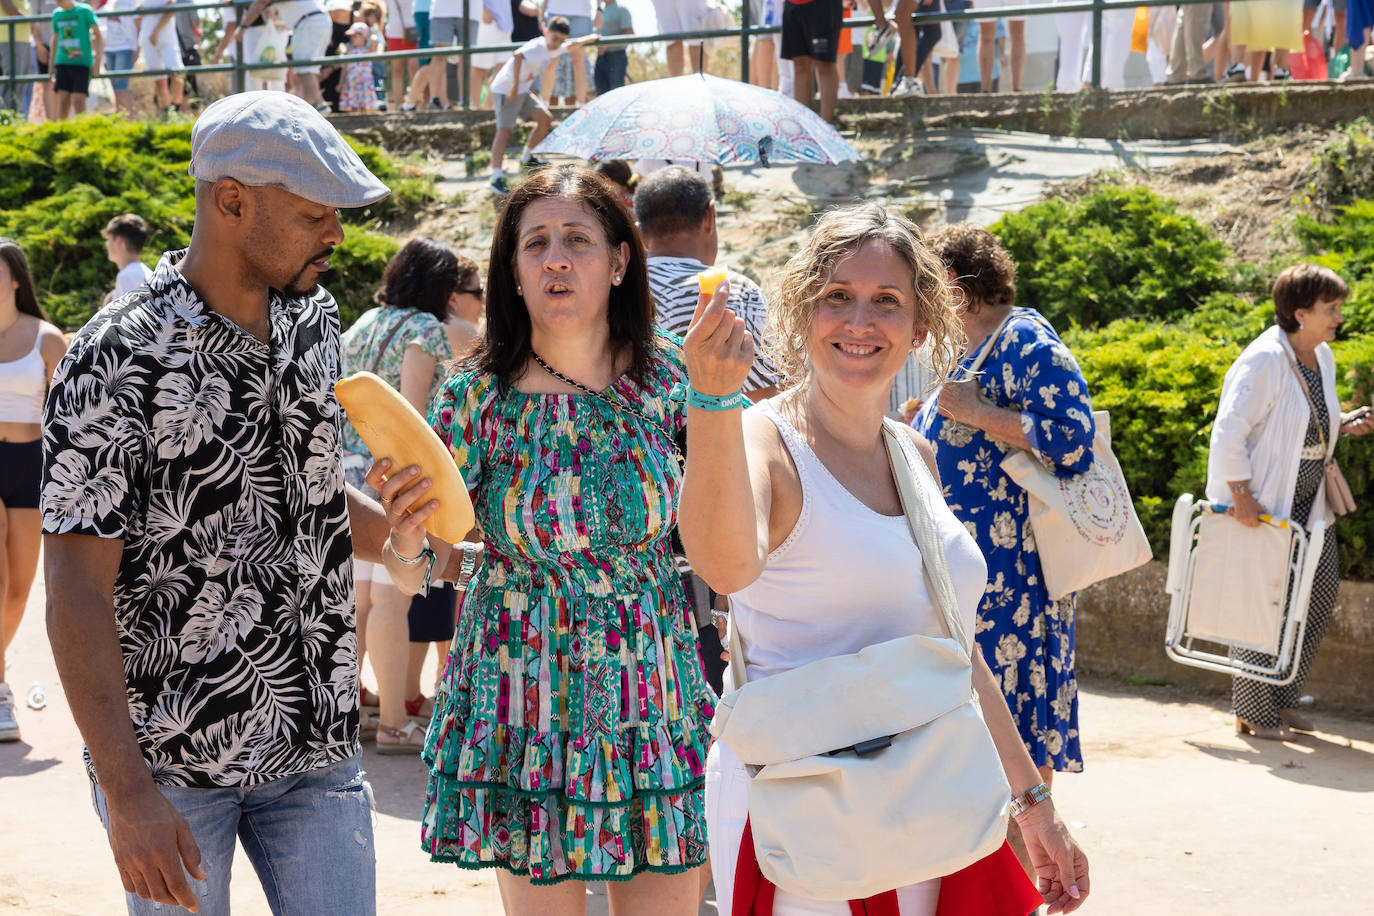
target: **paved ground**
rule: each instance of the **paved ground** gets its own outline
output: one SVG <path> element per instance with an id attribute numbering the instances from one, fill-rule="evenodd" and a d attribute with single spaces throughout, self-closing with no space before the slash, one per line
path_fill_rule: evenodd
<path id="1" fill-rule="evenodd" d="M 1323 733 L 1284 746 L 1233 736 L 1231 718 L 1221 706 L 1156 689 L 1128 692 L 1092 684 L 1085 686 L 1081 711 L 1087 772 L 1065 776 L 1055 785 L 1058 804 L 1093 859 L 1093 896 L 1085 912 L 1126 916 L 1152 914 L 1341 915 L 1374 911 L 1361 890 L 1374 852 L 1374 726 L 1316 714 Z M 109 849 L 92 809 L 77 736 L 44 638 L 40 581 L 8 660 L 10 682 L 22 696 L 31 681 L 42 681 L 49 704 L 42 712 L 20 709 L 25 742 L 0 746 L 0 913 L 101 915 L 125 912 Z M 491 872 L 473 873 L 427 863 L 415 847 L 424 776 L 416 759 L 380 758 L 367 749 L 364 760 L 376 793 L 380 912 L 414 915 L 483 916 L 501 912 Z M 251 869 L 241 863 L 232 882 L 235 911 L 242 915 L 268 912 Z M 589 913 L 606 913 L 604 892 L 590 892 Z M 709 897 L 702 914 L 717 912 Z"/>

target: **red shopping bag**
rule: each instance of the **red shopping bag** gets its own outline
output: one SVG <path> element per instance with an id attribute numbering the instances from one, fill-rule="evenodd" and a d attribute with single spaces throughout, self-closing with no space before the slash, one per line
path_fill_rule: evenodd
<path id="1" fill-rule="evenodd" d="M 1328 78 L 1326 59 L 1319 42 L 1308 30 L 1303 35 L 1303 50 L 1301 54 L 1295 52 L 1290 55 L 1290 67 L 1293 80 L 1324 80 Z"/>

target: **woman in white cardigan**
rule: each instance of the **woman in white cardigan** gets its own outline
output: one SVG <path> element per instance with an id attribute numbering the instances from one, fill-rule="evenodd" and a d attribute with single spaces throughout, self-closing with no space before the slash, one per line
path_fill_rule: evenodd
<path id="1" fill-rule="evenodd" d="M 1231 514 L 1245 526 L 1258 526 L 1261 513 L 1291 519 L 1307 528 L 1319 520 L 1334 521 L 1326 500 L 1323 470 L 1341 434 L 1362 435 L 1374 430 L 1368 407 L 1342 415 L 1335 388 L 1335 361 L 1329 346 L 1343 320 L 1341 307 L 1349 292 L 1347 284 L 1331 270 L 1307 263 L 1286 268 L 1275 281 L 1272 294 L 1276 324 L 1249 344 L 1227 372 L 1211 440 L 1206 495 L 1211 502 L 1232 505 Z M 1336 537 L 1328 530 L 1312 588 L 1305 639 L 1295 681 L 1280 688 L 1249 678 L 1233 677 L 1233 704 L 1237 733 L 1278 741 L 1292 738 L 1290 730 L 1313 731 L 1313 723 L 1297 709 L 1297 701 L 1334 607 L 1339 578 Z M 1251 663 L 1274 664 L 1272 655 L 1237 649 L 1234 657 Z"/>

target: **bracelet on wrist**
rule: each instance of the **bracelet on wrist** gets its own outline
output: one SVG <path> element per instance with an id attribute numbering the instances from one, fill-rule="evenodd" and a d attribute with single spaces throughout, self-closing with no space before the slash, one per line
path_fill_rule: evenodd
<path id="1" fill-rule="evenodd" d="M 413 558 L 407 558 L 399 554 L 389 536 L 385 547 L 400 564 L 407 566 L 414 566 L 426 560 L 423 578 L 419 592 L 420 596 L 427 596 L 436 560 L 436 556 L 426 536 L 423 549 L 420 554 Z"/>
<path id="2" fill-rule="evenodd" d="M 1018 817 L 1036 805 L 1048 801 L 1051 797 L 1051 791 L 1045 783 L 1040 783 L 1021 795 L 1014 796 L 1011 801 L 1009 813 L 1013 817 Z"/>
<path id="3" fill-rule="evenodd" d="M 1247 482 L 1232 483 L 1228 485 L 1231 493 L 1236 494 L 1249 492 L 1249 483 Z"/>
<path id="4" fill-rule="evenodd" d="M 742 390 L 730 395 L 722 396 L 707 395 L 683 383 L 677 383 L 669 394 L 671 399 L 681 401 L 685 400 L 688 406 L 714 412 L 730 410 L 738 407 L 746 408 L 752 404 Z"/>
<path id="5" fill-rule="evenodd" d="M 426 536 L 421 550 L 419 554 L 412 558 L 403 557 L 396 548 L 394 542 L 388 539 L 391 550 L 397 560 L 406 565 L 416 565 L 428 556 L 433 563 L 434 553 Z"/>

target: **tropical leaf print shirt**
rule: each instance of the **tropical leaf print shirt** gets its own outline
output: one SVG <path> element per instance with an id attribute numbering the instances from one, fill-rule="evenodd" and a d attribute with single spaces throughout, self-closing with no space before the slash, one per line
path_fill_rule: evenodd
<path id="1" fill-rule="evenodd" d="M 148 285 L 107 305 L 78 333 L 56 373 L 45 411 L 42 530 L 123 540 L 113 599 L 132 723 L 153 777 L 162 785 L 203 787 L 248 786 L 327 765 L 357 752 L 357 668 L 350 537 L 339 452 L 341 413 L 332 391 L 339 374 L 340 329 L 336 303 L 322 288 L 298 300 L 271 292 L 269 345 L 208 308 L 175 268 L 185 252 L 165 254 Z"/>

